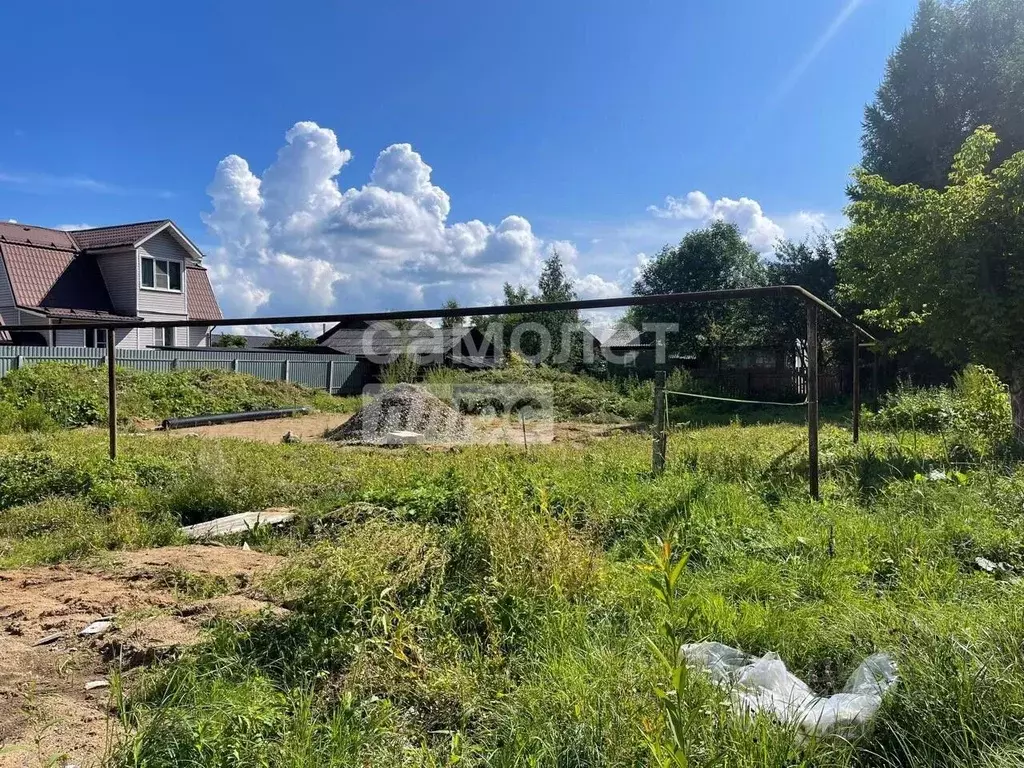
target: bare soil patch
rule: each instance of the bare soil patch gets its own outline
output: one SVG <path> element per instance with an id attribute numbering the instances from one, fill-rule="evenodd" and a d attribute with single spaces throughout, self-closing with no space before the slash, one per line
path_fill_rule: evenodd
<path id="1" fill-rule="evenodd" d="M 87 682 L 108 680 L 111 669 L 129 670 L 168 656 L 200 639 L 201 627 L 215 616 L 258 611 L 267 607 L 253 584 L 280 561 L 276 556 L 235 548 L 194 545 L 118 553 L 101 562 L 0 571 L 0 768 L 71 764 L 84 767 L 98 765 L 107 744 L 110 688 L 99 687 L 86 691 Z M 90 622 L 111 616 L 112 628 L 94 637 L 81 637 L 78 633 Z"/>
<path id="2" fill-rule="evenodd" d="M 281 443 L 286 433 L 290 432 L 303 441 L 322 439 L 325 432 L 335 429 L 346 422 L 353 415 L 345 413 L 315 413 L 307 415 L 281 419 L 212 425 L 169 431 L 157 430 L 154 434 L 170 437 L 190 437 L 237 438 L 260 442 Z"/>

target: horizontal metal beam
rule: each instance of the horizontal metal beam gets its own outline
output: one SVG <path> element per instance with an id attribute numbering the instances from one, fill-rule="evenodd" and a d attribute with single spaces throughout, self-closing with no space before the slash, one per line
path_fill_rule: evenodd
<path id="1" fill-rule="evenodd" d="M 490 316 L 561 311 L 574 311 L 697 303 L 788 296 L 792 296 L 810 304 L 814 304 L 856 329 L 867 338 L 877 342 L 874 336 L 848 319 L 825 302 L 799 286 L 784 285 L 731 289 L 546 303 L 410 310 L 359 313 L 226 318 L 218 320 L 141 321 L 133 320 L 117 321 L 105 320 L 65 322 L 59 318 L 50 326 L 40 324 L 0 326 L 0 329 L 10 332 L 35 331 L 55 327 L 67 330 L 78 330 L 100 327 L 114 330 L 253 325 L 271 325 L 364 322 L 468 317 L 477 315 Z"/>

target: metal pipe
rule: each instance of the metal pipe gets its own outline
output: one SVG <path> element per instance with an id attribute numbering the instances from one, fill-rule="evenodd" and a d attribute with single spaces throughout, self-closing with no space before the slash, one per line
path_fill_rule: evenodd
<path id="1" fill-rule="evenodd" d="M 311 408 L 305 407 L 292 407 L 294 408 L 272 409 L 266 410 L 203 415 L 165 419 L 162 424 L 163 429 L 170 430 L 218 424 L 276 419 L 309 413 Z"/>
<path id="2" fill-rule="evenodd" d="M 679 304 L 786 296 L 794 296 L 809 304 L 813 304 L 859 330 L 864 337 L 874 341 L 875 337 L 851 321 L 825 302 L 799 286 L 785 285 L 735 289 L 730 289 L 597 299 L 524 305 L 504 305 L 458 308 L 445 308 L 361 313 L 230 318 L 163 321 L 130 320 L 120 321 L 104 321 L 103 326 L 125 329 L 138 328 L 151 328 L 155 329 L 243 325 L 261 325 L 311 323 L 349 323 L 379 321 L 468 317 L 478 315 L 498 316 L 511 314 L 600 309 Z M 79 330 L 99 327 L 95 322 L 62 322 L 62 329 Z M 12 325 L 3 327 L 7 331 L 39 331 L 37 325 Z"/>
<path id="3" fill-rule="evenodd" d="M 665 464 L 665 398 L 666 372 L 658 369 L 655 374 L 654 391 L 654 409 L 652 427 L 652 475 L 657 476 L 663 473 Z"/>
<path id="4" fill-rule="evenodd" d="M 853 404 L 852 421 L 853 444 L 859 443 L 860 411 L 861 407 L 860 396 L 860 375 L 859 352 L 859 340 L 856 328 L 853 332 L 852 389 Z"/>
<path id="5" fill-rule="evenodd" d="M 108 423 L 109 455 L 110 461 L 117 461 L 117 409 L 116 386 L 116 334 L 114 328 L 106 328 L 108 395 Z"/>
<path id="6" fill-rule="evenodd" d="M 809 485 L 810 495 L 816 500 L 820 498 L 819 487 L 819 452 L 818 447 L 819 419 L 818 344 L 818 305 L 811 303 L 807 303 L 807 405 L 809 476 Z"/>

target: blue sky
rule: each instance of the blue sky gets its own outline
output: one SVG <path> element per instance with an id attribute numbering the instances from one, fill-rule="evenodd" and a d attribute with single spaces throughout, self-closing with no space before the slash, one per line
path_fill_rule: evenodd
<path id="1" fill-rule="evenodd" d="M 482 3 L 478 2 L 180 2 L 176 4 L 37 1 L 3 8 L 7 68 L 0 148 L 0 217 L 53 227 L 171 217 L 204 248 L 224 304 L 246 311 L 413 306 L 454 294 L 465 303 L 492 297 L 504 279 L 530 279 L 540 258 L 554 246 L 567 254 L 584 291 L 595 295 L 625 289 L 645 255 L 715 216 L 734 218 L 757 237 L 803 236 L 814 223 L 838 224 L 849 170 L 858 162 L 861 114 L 882 76 L 886 57 L 911 19 L 915 0 L 764 0 Z M 284 134 L 301 120 L 303 126 L 288 145 Z M 247 167 L 220 164 L 236 154 Z"/>

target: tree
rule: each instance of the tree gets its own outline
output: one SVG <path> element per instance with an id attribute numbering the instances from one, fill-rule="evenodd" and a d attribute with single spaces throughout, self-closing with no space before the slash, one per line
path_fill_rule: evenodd
<path id="1" fill-rule="evenodd" d="M 944 187 L 955 153 L 978 125 L 991 124 L 1004 141 L 994 160 L 998 163 L 1024 147 L 1024 4 L 1019 0 L 921 0 L 913 22 L 887 63 L 886 74 L 873 102 L 865 109 L 862 167 L 894 184 L 912 183 L 934 189 Z"/>
<path id="2" fill-rule="evenodd" d="M 911 184 L 896 187 L 880 176 L 862 170 L 855 173 L 854 201 L 847 209 L 851 224 L 845 236 L 838 268 L 844 296 L 869 308 L 863 315 L 908 340 L 921 344 L 949 359 L 968 359 L 990 367 L 1009 384 L 1015 433 L 1024 438 L 1024 151 L 1017 153 L 989 172 L 998 140 L 989 125 L 975 131 L 956 156 L 946 189 L 934 190 Z"/>
<path id="3" fill-rule="evenodd" d="M 811 240 L 798 243 L 790 240 L 781 241 L 776 247 L 773 259 L 765 261 L 766 284 L 771 285 L 799 285 L 833 306 L 840 305 L 836 295 L 837 281 L 836 266 L 841 240 L 833 234 L 822 232 Z M 806 315 L 802 303 L 792 296 L 761 298 L 748 304 L 747 336 L 756 343 L 801 353 L 806 339 Z M 819 313 L 819 337 L 822 341 L 823 363 L 827 365 L 833 355 L 841 356 L 849 348 L 841 344 L 842 339 L 849 336 L 849 329 L 838 319 L 826 313 Z"/>
<path id="4" fill-rule="evenodd" d="M 271 333 L 274 338 L 267 344 L 267 348 L 299 348 L 313 346 L 317 343 L 306 331 L 288 331 L 272 329 Z"/>
<path id="5" fill-rule="evenodd" d="M 475 326 L 486 332 L 493 322 L 502 323 L 506 350 L 512 348 L 512 341 L 516 342 L 516 350 L 527 356 L 537 358 L 545 357 L 549 362 L 565 350 L 569 352 L 567 360 L 562 360 L 561 364 L 571 368 L 578 368 L 582 361 L 583 328 L 576 309 L 548 312 L 531 312 L 527 311 L 495 317 L 476 317 L 472 320 Z M 556 249 L 544 262 L 538 281 L 537 291 L 533 292 L 526 286 L 507 283 L 503 286 L 505 306 L 512 306 L 575 301 L 578 297 Z M 542 333 L 525 329 L 526 324 L 533 324 L 544 329 Z M 549 340 L 550 348 L 546 356 L 542 341 L 542 334 Z"/>
<path id="6" fill-rule="evenodd" d="M 735 225 L 717 220 L 708 228 L 695 230 L 687 234 L 676 247 L 664 247 L 653 260 L 645 265 L 639 278 L 632 287 L 635 296 L 749 287 L 765 284 L 765 274 L 757 253 L 746 243 Z M 645 323 L 679 323 L 679 332 L 668 336 L 666 343 L 672 351 L 694 353 L 704 350 L 717 350 L 724 346 L 737 343 L 743 334 L 746 308 L 734 302 L 703 302 L 678 306 L 634 307 L 626 316 L 630 323 L 639 329 Z"/>
<path id="7" fill-rule="evenodd" d="M 224 333 L 220 335 L 212 346 L 226 348 L 245 348 L 247 345 L 247 340 L 244 335 Z"/>
<path id="8" fill-rule="evenodd" d="M 465 319 L 461 317 L 446 317 L 441 319 L 441 328 L 462 328 L 465 322 Z M 450 298 L 444 302 L 443 309 L 458 309 L 461 307 L 455 298 Z"/>

